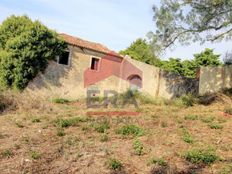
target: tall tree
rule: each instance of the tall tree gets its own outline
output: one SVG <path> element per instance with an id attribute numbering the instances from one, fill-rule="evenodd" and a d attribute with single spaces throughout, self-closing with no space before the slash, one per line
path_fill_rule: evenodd
<path id="1" fill-rule="evenodd" d="M 127 49 L 120 51 L 120 54 L 124 55 L 128 55 L 134 59 L 140 61 L 144 62 L 151 65 L 158 65 L 160 61 L 156 56 L 155 56 L 150 44 L 145 41 L 147 40 L 139 38 L 141 39 L 138 39 L 130 45 Z"/>
<path id="2" fill-rule="evenodd" d="M 65 42 L 59 38 L 55 32 L 50 30 L 38 21 L 32 21 L 29 17 L 25 16 L 11 16 L 4 21 L 0 26 L 0 87 L 22 89 L 26 87 L 30 80 L 32 80 L 39 72 L 44 70 L 47 66 L 48 60 L 52 60 L 56 55 L 60 55 L 66 47 Z"/>
<path id="3" fill-rule="evenodd" d="M 161 6 L 158 7 L 156 6 L 153 7 L 154 13 L 154 20 L 156 24 L 156 32 L 152 35 L 154 43 L 162 49 L 169 47 L 175 43 L 176 41 L 182 44 L 187 44 L 191 41 L 201 41 L 202 43 L 206 41 L 220 41 L 224 39 L 232 39 L 232 0 L 161 0 Z"/>

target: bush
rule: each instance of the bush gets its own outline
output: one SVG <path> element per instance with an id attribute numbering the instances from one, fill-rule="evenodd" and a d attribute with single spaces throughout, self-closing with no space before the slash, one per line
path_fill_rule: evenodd
<path id="1" fill-rule="evenodd" d="M 25 16 L 15 16 L 13 15 L 6 19 L 0 26 L 0 83 L 2 88 L 12 88 L 21 90 L 25 88 L 31 79 L 32 80 L 39 72 L 44 71 L 47 66 L 49 60 L 55 59 L 55 56 L 61 55 L 63 51 L 67 46 L 63 40 L 59 39 L 58 35 L 53 31 L 49 30 L 48 28 L 38 21 L 32 21 L 29 17 Z"/>
<path id="2" fill-rule="evenodd" d="M 142 129 L 139 127 L 135 125 L 125 125 L 120 128 L 116 130 L 117 135 L 118 134 L 127 135 L 139 136 L 142 136 L 144 133 L 143 129 Z"/>
<path id="3" fill-rule="evenodd" d="M 140 140 L 136 139 L 133 144 L 133 148 L 136 155 L 140 155 L 139 156 L 143 154 L 143 145 Z"/>
<path id="4" fill-rule="evenodd" d="M 112 158 L 108 161 L 108 165 L 110 169 L 115 170 L 121 170 L 123 166 L 121 162 L 118 160 L 114 158 Z"/>
<path id="5" fill-rule="evenodd" d="M 208 165 L 214 162 L 220 158 L 216 155 L 214 150 L 210 149 L 194 149 L 189 151 L 184 155 L 184 156 L 186 160 L 187 160 L 192 163 L 197 164 L 203 163 L 204 164 Z"/>

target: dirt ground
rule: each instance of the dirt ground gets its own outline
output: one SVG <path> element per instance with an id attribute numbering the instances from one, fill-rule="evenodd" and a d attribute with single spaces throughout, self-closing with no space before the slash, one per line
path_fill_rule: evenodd
<path id="1" fill-rule="evenodd" d="M 224 114 L 224 108 L 231 105 L 231 97 L 221 95 L 217 101 L 207 106 L 196 104 L 191 107 L 186 107 L 170 104 L 141 104 L 138 110 L 131 106 L 121 109 L 106 109 L 102 108 L 94 109 L 87 109 L 84 102 L 73 102 L 61 104 L 48 101 L 36 101 L 27 99 L 20 101 L 20 105 L 13 109 L 8 109 L 0 114 L 0 174 L 30 173 L 37 174 L 63 173 L 94 174 L 125 173 L 129 174 L 176 173 L 191 174 L 195 173 L 204 174 L 227 174 L 232 173 L 232 115 Z M 186 152 L 194 148 L 199 149 L 205 149 L 209 148 L 214 149 L 216 154 L 220 158 L 208 165 L 192 163 L 185 156 Z M 136 131 L 131 133 L 127 130 L 123 133 L 118 130 L 126 125 L 132 125 L 136 126 Z M 120 164 L 120 169 L 116 169 L 109 163 L 110 159 L 117 159 Z M 160 159 L 155 162 L 150 162 L 152 159 Z M 139 143 L 136 147 L 135 143 L 136 139 Z"/>

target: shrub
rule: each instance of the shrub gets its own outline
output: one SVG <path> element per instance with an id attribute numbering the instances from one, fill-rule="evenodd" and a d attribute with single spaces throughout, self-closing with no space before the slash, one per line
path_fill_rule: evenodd
<path id="1" fill-rule="evenodd" d="M 67 99 L 61 98 L 56 98 L 52 100 L 54 103 L 63 104 L 71 102 Z"/>
<path id="2" fill-rule="evenodd" d="M 198 117 L 199 116 L 195 115 L 189 114 L 191 115 L 187 115 L 183 118 L 186 120 L 198 120 Z"/>
<path id="3" fill-rule="evenodd" d="M 143 145 L 140 140 L 136 139 L 133 143 L 133 147 L 135 154 L 140 156 L 141 155 L 143 154 Z"/>
<path id="4" fill-rule="evenodd" d="M 25 16 L 14 16 L 14 15 L 7 18 L 0 26 L 0 83 L 2 88 L 12 88 L 21 90 L 25 88 L 31 79 L 32 80 L 41 71 L 45 70 L 49 60 L 54 59 L 56 55 L 61 55 L 63 51 L 67 46 L 65 42 L 58 37 L 57 33 L 48 29 L 48 28 L 38 21 L 32 21 L 29 17 Z"/>
<path id="5" fill-rule="evenodd" d="M 184 155 L 185 159 L 192 163 L 197 164 L 203 163 L 204 164 L 208 165 L 214 162 L 220 158 L 216 155 L 214 150 L 212 149 L 193 149 L 189 151 Z"/>
<path id="6" fill-rule="evenodd" d="M 142 136 L 144 133 L 143 129 L 142 129 L 139 127 L 135 125 L 125 125 L 120 128 L 116 130 L 117 135 L 118 134 L 127 135 L 139 136 Z"/>
<path id="7" fill-rule="evenodd" d="M 112 159 L 109 159 L 108 164 L 109 168 L 113 170 L 121 170 L 123 166 L 121 162 L 118 160 L 114 158 L 110 158 Z"/>

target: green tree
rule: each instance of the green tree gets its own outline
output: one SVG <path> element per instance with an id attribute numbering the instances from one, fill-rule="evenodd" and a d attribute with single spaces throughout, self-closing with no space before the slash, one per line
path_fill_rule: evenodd
<path id="1" fill-rule="evenodd" d="M 216 66 L 221 65 L 220 59 L 220 55 L 216 54 L 213 53 L 213 49 L 206 48 L 203 52 L 199 53 L 194 55 L 194 60 L 197 66 L 197 67 L 204 66 Z"/>
<path id="2" fill-rule="evenodd" d="M 183 69 L 181 60 L 176 58 L 171 58 L 167 61 L 162 61 L 161 65 L 160 67 L 165 70 L 168 71 L 173 72 L 179 74 L 183 74 Z"/>
<path id="3" fill-rule="evenodd" d="M 38 21 L 32 21 L 29 17 L 25 16 L 15 16 L 13 15 L 6 19 L 0 26 L 0 81 L 1 87 L 7 88 L 24 89 L 27 85 L 38 73 L 46 68 L 48 61 L 53 59 L 56 55 L 60 55 L 67 46 L 63 40 L 59 38 L 55 32 L 50 30 Z"/>
<path id="4" fill-rule="evenodd" d="M 128 55 L 132 58 L 139 61 L 144 62 L 151 65 L 159 65 L 160 61 L 154 54 L 152 50 L 151 45 L 147 43 L 145 39 L 138 39 L 130 45 L 127 49 L 120 51 L 120 54 L 124 55 Z"/>
<path id="5" fill-rule="evenodd" d="M 220 55 L 216 54 L 213 53 L 213 49 L 206 48 L 205 50 L 200 53 L 194 55 L 194 59 L 192 60 L 187 60 L 181 61 L 180 59 L 172 58 L 171 58 L 167 61 L 162 61 L 161 66 L 161 68 L 167 71 L 173 72 L 190 78 L 195 78 L 197 69 L 201 66 L 217 66 L 221 65 L 220 59 Z"/>
<path id="6" fill-rule="evenodd" d="M 201 41 L 202 43 L 206 41 L 219 41 L 225 39 L 232 39 L 232 0 L 161 0 L 161 4 L 159 7 L 153 6 L 154 14 L 154 20 L 156 24 L 156 30 L 155 35 L 153 32 L 153 37 L 154 43 L 164 49 L 173 45 L 176 41 L 182 44 L 187 44 L 191 41 Z"/>

